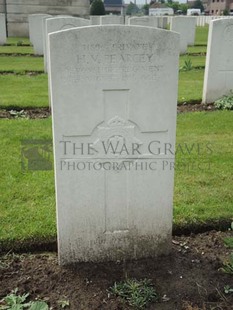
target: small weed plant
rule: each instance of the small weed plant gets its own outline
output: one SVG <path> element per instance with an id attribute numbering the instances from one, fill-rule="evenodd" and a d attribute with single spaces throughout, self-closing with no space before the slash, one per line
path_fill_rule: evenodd
<path id="1" fill-rule="evenodd" d="M 225 294 L 229 294 L 233 293 L 233 288 L 228 285 L 227 284 L 224 288 L 224 292 Z"/>
<path id="2" fill-rule="evenodd" d="M 216 101 L 215 101 L 214 105 L 217 109 L 224 110 L 233 110 L 233 92 L 232 89 L 229 95 L 226 95 Z"/>
<path id="3" fill-rule="evenodd" d="M 9 110 L 10 115 L 14 117 L 15 118 L 25 118 L 26 116 L 26 114 L 24 110 L 19 111 L 15 110 L 11 110 L 10 112 Z"/>
<path id="4" fill-rule="evenodd" d="M 230 258 L 228 262 L 224 264 L 222 268 L 219 269 L 225 273 L 230 274 L 232 274 L 233 276 L 233 253 L 231 253 Z"/>
<path id="5" fill-rule="evenodd" d="M 120 297 L 130 305 L 136 308 L 137 309 L 144 309 L 147 305 L 148 303 L 157 301 L 159 297 L 158 294 L 153 287 L 150 280 L 146 279 L 138 281 L 139 280 L 133 279 L 127 279 L 126 281 L 115 283 L 113 287 L 111 287 L 111 292 L 115 295 Z"/>
<path id="6" fill-rule="evenodd" d="M 184 66 L 182 67 L 181 68 L 182 71 L 191 71 L 193 68 L 191 58 L 190 60 L 189 58 L 184 61 Z"/>
<path id="7" fill-rule="evenodd" d="M 22 46 L 23 45 L 23 41 L 21 40 L 20 40 L 15 44 L 18 46 Z"/>
<path id="8" fill-rule="evenodd" d="M 224 242 L 225 246 L 227 246 L 229 248 L 233 249 L 233 237 L 226 237 L 225 239 L 224 237 Z"/>
<path id="9" fill-rule="evenodd" d="M 69 300 L 66 299 L 62 299 L 58 301 L 58 306 L 59 304 L 60 308 L 64 309 L 70 306 L 70 304 Z"/>
<path id="10" fill-rule="evenodd" d="M 29 294 L 30 293 L 28 293 L 21 295 L 18 294 L 18 290 L 17 288 L 14 290 L 0 301 L 0 310 L 24 310 L 22 309 L 31 310 L 49 310 L 48 304 L 42 301 L 31 301 L 27 302 L 27 301 Z"/>

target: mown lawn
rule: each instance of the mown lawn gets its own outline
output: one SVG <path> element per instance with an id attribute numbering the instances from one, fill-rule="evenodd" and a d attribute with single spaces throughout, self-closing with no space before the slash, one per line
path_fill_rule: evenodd
<path id="1" fill-rule="evenodd" d="M 180 71 L 179 74 L 178 96 L 178 103 L 180 104 L 190 102 L 201 102 L 202 98 L 203 85 L 204 75 L 204 70 L 192 69 L 194 70 L 188 71 Z"/>
<path id="2" fill-rule="evenodd" d="M 177 164 L 175 176 L 174 215 L 174 224 L 180 226 L 196 223 L 204 223 L 218 219 L 231 219 L 233 212 L 233 195 L 232 190 L 233 178 L 232 173 L 233 169 L 232 154 L 233 148 L 232 133 L 233 129 L 232 112 L 225 111 L 223 112 L 206 112 L 179 114 L 177 125 L 177 145 L 181 146 L 177 154 Z M 0 124 L 0 137 L 2 144 L 0 151 L 2 166 L 0 173 L 1 182 L 0 187 L 1 198 L 0 217 L 0 243 L 15 240 L 49 238 L 56 236 L 54 185 L 53 171 L 21 171 L 21 164 L 22 160 L 21 153 L 21 139 L 51 139 L 51 119 L 39 120 L 31 120 L 23 119 L 11 120 L 1 119 Z M 191 155 L 187 155 L 187 148 L 192 149 Z M 197 150 L 198 146 L 201 150 L 199 155 Z"/>
<path id="3" fill-rule="evenodd" d="M 227 219 L 232 219 L 233 209 L 232 177 L 233 165 L 232 159 L 233 145 L 232 135 L 233 127 L 233 113 L 226 111 L 201 112 L 179 114 L 177 122 L 177 147 L 174 202 L 174 224 L 179 227 L 194 224 L 206 223 L 212 220 Z M 51 139 L 51 119 L 38 120 L 18 119 L 11 120 L 0 119 L 0 136 L 1 142 L 0 155 L 2 166 L 0 173 L 0 205 L 0 244 L 29 239 L 39 240 L 56 236 L 54 181 L 53 171 L 34 171 L 22 170 L 21 141 L 25 139 Z M 0 55 L 0 72 L 13 72 L 16 74 L 0 74 L 0 108 L 11 108 L 44 107 L 48 106 L 48 83 L 46 74 L 25 74 L 25 70 L 39 72 L 43 70 L 43 58 L 27 56 L 6 56 Z M 206 51 L 208 27 L 197 27 L 196 34 L 196 46 L 188 48 L 188 52 L 199 54 L 195 56 L 185 55 L 180 57 L 180 67 L 185 67 L 185 61 L 190 59 L 193 68 L 189 71 L 179 70 L 179 90 L 178 103 L 201 102 L 203 83 L 204 69 L 196 69 L 205 66 L 205 56 L 199 55 Z M 29 46 L 16 46 L 17 42 L 21 41 L 25 44 L 29 44 L 29 39 L 11 38 L 7 42 L 12 45 L 0 47 L 0 53 L 33 53 L 33 48 Z"/>
<path id="4" fill-rule="evenodd" d="M 48 84 L 47 75 L 42 74 L 37 76 L 21 75 L 0 75 L 0 89 L 4 91 L 0 91 L 0 108 L 12 108 L 16 107 L 20 108 L 31 107 L 43 107 L 48 106 Z"/>
<path id="5" fill-rule="evenodd" d="M 35 237 L 39 238 L 51 236 L 56 234 L 55 221 L 54 184 L 53 171 L 27 171 L 25 172 L 21 170 L 21 140 L 26 139 L 51 139 L 51 119 L 41 120 L 26 120 L 22 119 L 12 120 L 2 119 L 0 122 L 0 131 L 1 141 L 3 146 L 0 150 L 0 156 L 2 164 L 2 168 L 0 171 L 1 184 L 0 185 L 1 200 L 0 215 L 0 240 L 22 239 Z"/>
<path id="6" fill-rule="evenodd" d="M 233 219 L 233 193 L 231 189 L 233 182 L 233 160 L 232 162 L 233 146 L 232 134 L 233 128 L 233 114 L 231 111 L 219 112 L 199 112 L 182 114 L 178 116 L 177 131 L 177 143 L 182 146 L 186 143 L 190 150 L 193 144 L 192 154 L 190 156 L 183 150 L 177 153 L 177 168 L 175 180 L 174 209 L 174 222 L 179 225 L 184 225 L 188 223 L 204 223 L 213 219 Z M 181 152 L 184 151 L 185 155 Z"/>
<path id="7" fill-rule="evenodd" d="M 0 57 L 1 55 L 2 54 L 33 54 L 33 47 L 31 46 L 20 46 L 12 45 L 10 46 L 0 46 Z"/>
<path id="8" fill-rule="evenodd" d="M 195 46 L 196 45 L 207 45 L 208 33 L 209 27 L 207 26 L 201 27 L 200 26 L 196 27 Z"/>
<path id="9" fill-rule="evenodd" d="M 36 76 L 24 75 L 0 75 L 0 89 L 4 89 L 0 94 L 0 108 L 13 108 L 42 107 L 48 107 L 48 80 L 46 74 L 41 74 Z M 180 103 L 197 101 L 201 102 L 202 94 L 203 82 L 204 74 L 204 70 L 198 70 L 194 68 L 193 70 L 189 71 L 181 71 L 179 74 L 179 87 L 178 102 Z"/>
<path id="10" fill-rule="evenodd" d="M 29 45 L 31 44 L 28 37 L 8 37 L 7 40 L 7 44 L 14 45 L 20 44 Z"/>
<path id="11" fill-rule="evenodd" d="M 192 65 L 192 68 L 199 67 L 204 67 L 205 65 L 205 61 L 206 57 L 204 56 L 195 56 L 183 55 L 185 56 L 180 56 L 180 60 L 179 64 L 180 68 L 185 67 L 185 62 L 190 61 Z"/>
<path id="12" fill-rule="evenodd" d="M 187 53 L 190 54 L 205 54 L 207 50 L 207 46 L 197 46 L 193 45 L 195 46 L 189 46 L 187 50 Z"/>
<path id="13" fill-rule="evenodd" d="M 22 73 L 26 71 L 35 71 L 40 72 L 44 70 L 43 59 L 42 57 L 19 56 L 18 57 L 1 56 L 0 59 L 0 72 L 9 72 Z"/>

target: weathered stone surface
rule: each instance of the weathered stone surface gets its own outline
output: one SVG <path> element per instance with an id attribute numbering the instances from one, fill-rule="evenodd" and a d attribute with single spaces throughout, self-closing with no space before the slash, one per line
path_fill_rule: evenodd
<path id="1" fill-rule="evenodd" d="M 155 256 L 169 251 L 171 246 L 174 163 L 174 151 L 176 131 L 176 116 L 178 73 L 179 35 L 170 31 L 140 26 L 115 26 L 111 25 L 70 29 L 49 35 L 50 56 L 49 75 L 53 121 L 55 164 L 59 259 L 61 265 L 79 261 L 98 261 Z"/>
<path id="2" fill-rule="evenodd" d="M 102 16 L 92 15 L 90 17 L 90 24 L 93 25 L 100 25 L 100 17 Z"/>
<path id="3" fill-rule="evenodd" d="M 180 35 L 180 54 L 182 54 L 186 53 L 187 49 L 187 46 L 190 44 L 194 44 L 195 36 L 195 29 L 196 21 L 195 17 L 190 17 L 180 16 L 176 16 L 178 17 L 173 17 L 171 21 L 171 30 L 179 33 Z"/>
<path id="4" fill-rule="evenodd" d="M 159 18 L 155 17 L 147 16 L 143 16 L 145 17 L 133 17 L 128 20 L 129 25 L 138 25 L 152 27 L 156 27 L 157 29 L 159 22 Z"/>
<path id="5" fill-rule="evenodd" d="M 226 19 L 216 20 L 210 21 L 207 52 L 206 61 L 203 92 L 203 97 L 202 99 L 204 103 L 209 103 L 213 102 L 221 97 L 221 96 L 226 95 L 233 89 L 233 22 L 233 18 L 228 18 Z"/>
<path id="6" fill-rule="evenodd" d="M 48 41 L 48 34 L 54 32 L 71 28 L 86 26 L 90 25 L 90 20 L 80 18 L 65 16 L 59 16 L 57 17 L 44 19 L 44 71 L 47 72 L 47 65 L 48 57 L 47 53 Z"/>
<path id="7" fill-rule="evenodd" d="M 166 16 L 160 16 L 159 19 L 158 27 L 163 29 L 167 29 L 168 21 L 168 17 Z"/>
<path id="8" fill-rule="evenodd" d="M 7 39 L 6 34 L 6 25 L 5 14 L 0 14 L 0 45 L 4 45 L 5 44 Z"/>
<path id="9" fill-rule="evenodd" d="M 195 40 L 196 26 L 197 18 L 194 16 L 190 16 L 186 18 L 188 18 L 188 22 L 187 25 L 189 36 L 188 34 L 187 41 L 188 45 L 193 45 L 195 44 Z"/>
<path id="10" fill-rule="evenodd" d="M 46 18 L 50 18 L 53 16 L 46 14 L 34 14 L 28 16 L 29 24 L 29 37 L 34 49 L 34 53 L 38 55 L 43 55 L 44 51 L 43 44 L 43 20 Z"/>
<path id="11" fill-rule="evenodd" d="M 100 23 L 101 25 L 114 24 L 124 24 L 124 18 L 123 16 L 109 15 L 105 15 L 100 17 Z"/>

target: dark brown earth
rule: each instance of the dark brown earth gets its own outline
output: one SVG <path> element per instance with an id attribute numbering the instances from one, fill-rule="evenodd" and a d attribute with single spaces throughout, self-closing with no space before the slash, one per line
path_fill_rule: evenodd
<path id="1" fill-rule="evenodd" d="M 177 106 L 177 111 L 178 113 L 191 112 L 211 111 L 215 111 L 216 109 L 214 105 L 212 104 L 193 103 L 192 103 L 185 103 Z"/>
<path id="2" fill-rule="evenodd" d="M 49 108 L 31 108 L 23 109 L 17 108 L 13 108 L 11 109 L 0 109 L 0 118 L 8 118 L 8 119 L 12 118 L 16 118 L 18 116 L 14 116 L 14 114 L 10 111 L 23 111 L 22 116 L 25 117 L 32 119 L 36 119 L 47 118 L 51 115 L 51 112 Z"/>
<path id="3" fill-rule="evenodd" d="M 177 112 L 180 113 L 188 112 L 207 111 L 212 111 L 216 110 L 216 109 L 213 104 L 206 104 L 196 103 L 190 104 L 191 103 L 187 104 L 177 105 Z M 39 118 L 46 118 L 50 116 L 51 112 L 49 108 L 27 108 L 22 110 L 24 111 L 23 113 L 24 117 L 27 117 L 32 119 Z M 14 118 L 16 117 L 9 112 L 12 110 L 20 111 L 23 109 L 18 108 L 13 108 L 9 109 L 0 109 L 0 118 Z"/>
<path id="4" fill-rule="evenodd" d="M 233 309 L 233 293 L 225 294 L 224 288 L 227 284 L 233 289 L 233 275 L 227 274 L 219 270 L 228 259 L 231 251 L 225 246 L 223 241 L 226 236 L 233 236 L 232 231 L 224 232 L 212 231 L 187 237 L 182 236 L 173 238 L 171 255 L 157 259 L 146 259 L 128 262 L 114 262 L 97 264 L 91 263 L 81 263 L 71 267 L 65 268 L 58 265 L 56 253 L 24 254 L 10 254 L 0 257 L 0 299 L 10 293 L 12 289 L 18 288 L 20 294 L 28 292 L 32 300 L 38 298 L 46 301 L 52 309 L 59 309 L 58 302 L 62 300 L 68 300 L 70 304 L 69 309 L 76 310 L 82 309 L 87 310 L 95 309 L 112 310 L 125 310 L 133 308 L 124 303 L 117 297 L 109 293 L 109 288 L 116 282 L 125 280 L 126 278 L 151 279 L 154 286 L 160 296 L 159 302 L 151 304 L 145 309 L 172 310 L 218 310 Z"/>

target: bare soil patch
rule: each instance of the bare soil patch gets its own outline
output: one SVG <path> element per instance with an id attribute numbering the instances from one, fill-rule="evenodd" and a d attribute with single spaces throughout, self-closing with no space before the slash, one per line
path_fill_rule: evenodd
<path id="1" fill-rule="evenodd" d="M 26 117 L 32 119 L 38 119 L 47 118 L 51 115 L 51 111 L 50 108 L 44 107 L 46 108 L 29 108 L 23 109 L 16 107 L 18 108 L 11 107 L 13 108 L 4 109 L 0 109 L 0 118 L 6 118 L 10 119 L 15 118 L 17 117 L 12 113 L 11 114 L 11 110 L 15 111 L 19 111 L 18 112 L 23 110 L 23 117 Z"/>
<path id="2" fill-rule="evenodd" d="M 8 107 L 7 109 L 0 109 L 0 118 L 15 118 L 15 116 L 11 114 L 10 110 L 14 110 L 19 111 L 24 110 L 24 116 L 33 119 L 39 118 L 39 119 L 48 117 L 51 115 L 51 111 L 49 107 L 41 108 L 24 108 L 15 107 L 15 109 L 12 105 L 12 107 Z M 189 112 L 208 111 L 212 111 L 216 110 L 216 109 L 213 104 L 192 103 L 188 103 L 186 104 L 178 105 L 177 108 L 177 112 L 180 113 Z"/>
<path id="3" fill-rule="evenodd" d="M 228 285 L 233 288 L 233 276 L 218 270 L 229 257 L 231 250 L 226 247 L 223 241 L 225 237 L 232 236 L 232 232 L 222 232 L 212 231 L 201 234 L 187 236 L 173 237 L 171 254 L 157 259 L 150 258 L 137 261 L 100 263 L 82 263 L 65 268 L 58 265 L 56 253 L 26 254 L 17 255 L 10 254 L 0 257 L 0 299 L 9 294 L 11 290 L 17 287 L 21 294 L 29 291 L 31 299 L 44 299 L 52 309 L 61 309 L 58 305 L 58 300 L 69 300 L 69 309 L 76 310 L 82 309 L 87 310 L 95 309 L 112 310 L 125 310 L 133 308 L 122 302 L 119 297 L 114 296 L 107 291 L 115 282 L 124 281 L 126 277 L 140 279 L 151 279 L 154 286 L 160 296 L 160 301 L 149 305 L 146 309 L 171 310 L 195 310 L 202 309 L 228 310 L 233 309 L 233 294 L 224 294 L 224 287 Z"/>
<path id="4" fill-rule="evenodd" d="M 185 103 L 177 106 L 177 111 L 178 113 L 193 112 L 199 112 L 204 111 L 208 112 L 215 111 L 216 109 L 213 103 L 209 104 L 198 103 L 194 102 L 195 103 Z"/>

